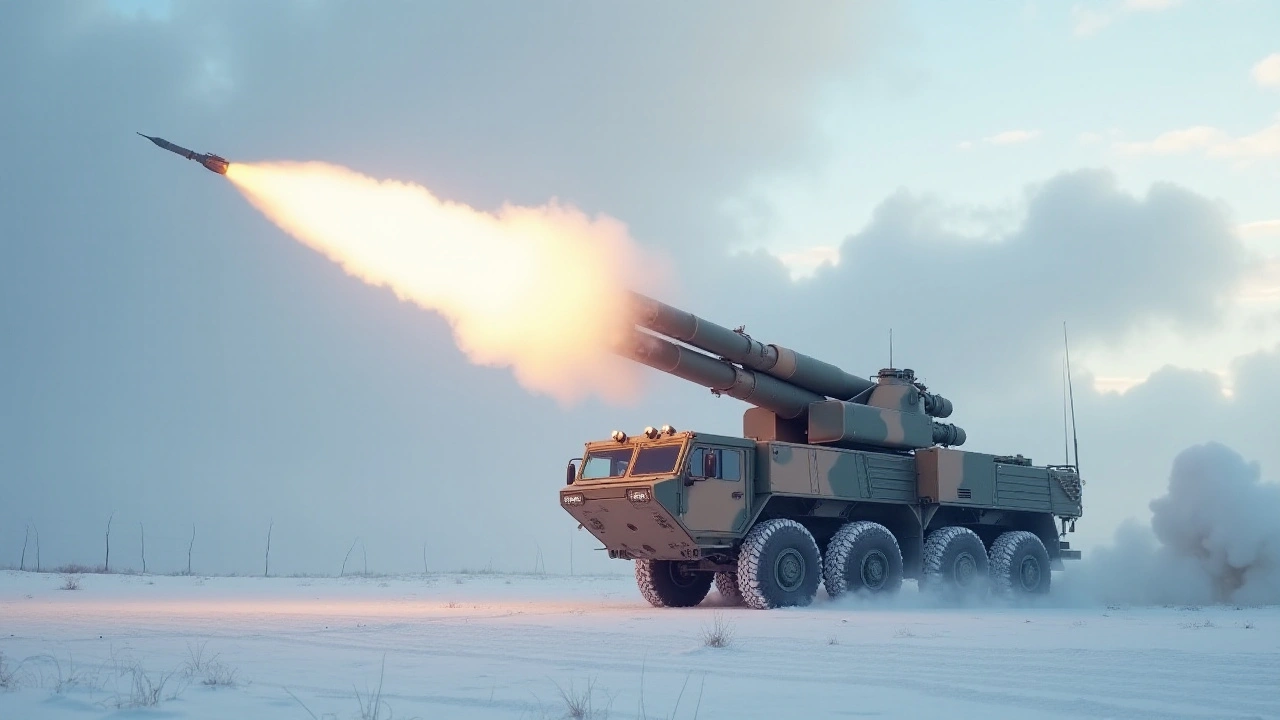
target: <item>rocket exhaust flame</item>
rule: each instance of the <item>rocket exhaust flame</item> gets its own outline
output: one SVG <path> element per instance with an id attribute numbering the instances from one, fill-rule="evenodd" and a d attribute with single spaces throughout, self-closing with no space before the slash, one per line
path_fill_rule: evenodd
<path id="1" fill-rule="evenodd" d="M 521 385 L 569 404 L 594 394 L 614 403 L 633 400 L 641 384 L 640 368 L 617 357 L 611 350 L 616 337 L 633 327 L 628 310 L 628 288 L 649 277 L 649 266 L 620 221 L 601 216 L 591 219 L 576 209 L 553 202 L 539 207 L 504 206 L 494 214 L 440 199 L 418 184 L 374 179 L 340 166 L 318 162 L 236 163 L 231 163 L 225 176 L 269 219 L 299 241 L 340 265 L 347 273 L 371 285 L 389 288 L 401 299 L 440 313 L 452 326 L 457 345 L 475 364 L 510 367 Z"/>

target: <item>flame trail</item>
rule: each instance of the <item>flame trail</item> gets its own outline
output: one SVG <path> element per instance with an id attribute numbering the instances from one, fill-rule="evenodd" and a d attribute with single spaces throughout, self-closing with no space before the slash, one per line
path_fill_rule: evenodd
<path id="1" fill-rule="evenodd" d="M 347 273 L 372 285 L 389 287 L 399 298 L 440 313 L 452 326 L 457 345 L 475 364 L 511 367 L 518 381 L 529 390 L 547 393 L 563 403 L 577 402 L 592 392 L 615 403 L 633 400 L 640 386 L 640 369 L 617 359 L 608 349 L 615 333 L 632 327 L 626 308 L 626 291 L 649 277 L 649 266 L 619 221 L 602 216 L 591 219 L 576 209 L 553 202 L 541 207 L 504 206 L 496 213 L 487 213 L 460 203 L 441 200 L 420 185 L 372 178 L 333 164 L 280 162 L 253 164 L 232 163 L 226 175 L 254 206 L 288 234 L 339 264 Z"/>

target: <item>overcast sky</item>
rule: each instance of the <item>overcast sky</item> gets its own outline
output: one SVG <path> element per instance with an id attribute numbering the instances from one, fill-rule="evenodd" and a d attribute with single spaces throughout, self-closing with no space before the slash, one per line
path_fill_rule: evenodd
<path id="1" fill-rule="evenodd" d="M 1105 544 L 1124 518 L 1147 519 L 1179 450 L 1219 440 L 1278 477 L 1280 421 L 1280 7 L 1269 0 L 1135 0 L 1005 3 L 979 8 L 942 2 L 772 3 L 189 3 L 123 1 L 10 3 L 0 6 L 0 134 L 8 140 L 0 193 L 0 564 L 18 564 L 26 525 L 39 527 L 42 564 L 100 563 L 106 519 L 113 513 L 112 565 L 140 567 L 139 524 L 146 528 L 148 569 L 182 570 L 193 523 L 195 571 L 257 573 L 272 522 L 272 572 L 336 572 L 350 544 L 362 539 L 371 571 L 406 571 L 429 567 L 531 570 L 540 552 L 549 571 L 590 570 L 628 571 L 602 555 L 555 502 L 564 464 L 588 439 L 654 424 L 737 434 L 744 404 L 655 373 L 642 403 L 618 408 L 593 399 L 570 407 L 522 389 L 507 370 L 468 364 L 442 319 L 350 277 L 270 224 L 223 180 L 142 142 L 136 130 L 234 160 L 326 160 L 378 177 L 418 182 L 443 197 L 486 209 L 559 200 L 622 220 L 638 243 L 671 257 L 678 280 L 667 301 L 867 375 L 886 364 L 890 327 L 897 359 L 954 402 L 971 449 L 1062 461 L 1061 329 L 1070 327 L 1086 502 L 1076 544 Z"/>

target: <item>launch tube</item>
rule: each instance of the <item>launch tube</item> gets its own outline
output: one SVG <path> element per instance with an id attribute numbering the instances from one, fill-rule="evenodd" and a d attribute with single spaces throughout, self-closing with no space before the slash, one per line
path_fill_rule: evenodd
<path id="1" fill-rule="evenodd" d="M 631 292 L 634 322 L 642 327 L 701 349 L 810 392 L 847 401 L 876 386 L 871 380 L 855 376 L 831 364 L 781 346 L 761 343 L 737 332 L 639 293 Z"/>
<path id="2" fill-rule="evenodd" d="M 773 412 L 781 418 L 792 419 L 806 415 L 810 403 L 826 399 L 813 392 L 797 387 L 765 374 L 738 367 L 732 364 L 677 345 L 661 338 L 634 330 L 614 349 L 622 356 Z"/>

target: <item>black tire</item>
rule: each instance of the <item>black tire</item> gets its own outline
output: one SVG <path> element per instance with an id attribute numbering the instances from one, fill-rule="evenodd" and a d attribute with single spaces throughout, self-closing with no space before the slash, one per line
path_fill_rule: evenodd
<path id="1" fill-rule="evenodd" d="M 838 530 L 829 543 L 823 559 L 823 578 L 827 594 L 834 599 L 848 593 L 864 592 L 888 595 L 897 592 L 901 587 L 903 576 L 903 561 L 898 541 L 885 526 L 873 522 L 857 521 L 845 525 Z"/>
<path id="2" fill-rule="evenodd" d="M 714 583 L 716 588 L 726 605 L 735 606 L 744 604 L 743 596 L 739 588 L 738 580 L 738 576 L 736 572 L 717 572 L 714 576 Z"/>
<path id="3" fill-rule="evenodd" d="M 951 526 L 941 528 L 929 534 L 926 540 L 923 555 L 923 571 L 920 583 L 921 590 L 954 599 L 980 597 L 986 594 L 990 584 L 988 555 L 985 547 L 977 534 L 965 527 Z"/>
<path id="4" fill-rule="evenodd" d="M 635 569 L 637 585 L 641 593 L 648 602 L 655 607 L 692 607 L 702 602 L 709 592 L 712 581 L 712 573 L 689 570 L 690 563 L 680 561 L 660 560 L 635 560 Z"/>
<path id="5" fill-rule="evenodd" d="M 1007 597 L 1014 597 L 1046 594 L 1050 591 L 1051 579 L 1051 569 L 1048 553 L 1039 537 L 1029 531 L 1012 531 L 1001 534 L 992 544 L 989 555 L 991 584 L 997 594 Z"/>
<path id="6" fill-rule="evenodd" d="M 738 571 L 739 588 L 745 603 L 752 608 L 761 609 L 809 605 L 816 595 L 822 572 L 820 554 L 814 538 L 803 525 L 789 519 L 771 519 L 758 524 L 750 530 L 744 540 L 739 554 Z"/>

